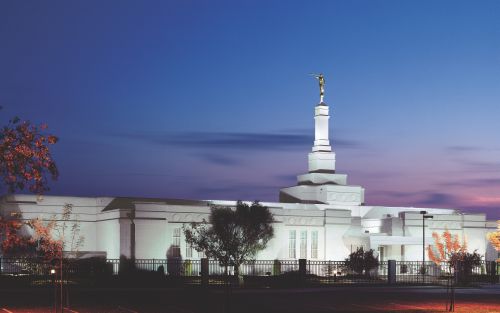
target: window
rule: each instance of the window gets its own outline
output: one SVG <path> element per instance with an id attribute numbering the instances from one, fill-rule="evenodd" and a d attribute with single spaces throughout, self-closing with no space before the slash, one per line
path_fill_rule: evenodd
<path id="1" fill-rule="evenodd" d="M 318 257 L 318 231 L 312 231 L 311 234 L 311 259 L 317 259 Z"/>
<path id="2" fill-rule="evenodd" d="M 187 243 L 186 244 L 186 258 L 192 258 L 193 253 L 193 249 L 191 245 Z"/>
<path id="3" fill-rule="evenodd" d="M 295 259 L 296 257 L 296 231 L 294 230 L 290 230 L 289 233 L 289 258 L 291 258 Z"/>
<path id="4" fill-rule="evenodd" d="M 172 251 L 172 256 L 175 257 L 180 257 L 180 244 L 181 228 L 175 228 L 173 231 Z"/>
<path id="5" fill-rule="evenodd" d="M 200 259 L 205 258 L 206 258 L 204 251 L 198 251 L 198 256 Z"/>
<path id="6" fill-rule="evenodd" d="M 379 246 L 378 249 L 378 260 L 381 261 L 385 261 L 385 253 L 384 249 L 385 250 L 383 246 Z"/>
<path id="7" fill-rule="evenodd" d="M 302 259 L 306 259 L 307 257 L 307 230 L 306 232 L 305 230 L 300 232 L 300 258 Z"/>

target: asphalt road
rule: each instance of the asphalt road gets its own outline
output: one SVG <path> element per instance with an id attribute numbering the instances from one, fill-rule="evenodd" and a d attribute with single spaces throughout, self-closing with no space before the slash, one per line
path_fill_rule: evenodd
<path id="1" fill-rule="evenodd" d="M 218 312 L 227 313 L 232 312 L 251 313 L 354 312 L 431 312 L 444 311 L 446 299 L 446 289 L 430 287 L 411 288 L 405 287 L 390 288 L 386 287 L 334 287 L 336 288 L 267 290 L 205 290 L 197 288 L 177 289 L 70 289 L 69 295 L 70 301 L 65 312 L 78 313 L 200 313 Z M 54 290 L 46 289 L 34 290 L 0 290 L 0 313 L 24 313 L 53 312 Z M 456 302 L 457 312 L 481 313 L 486 312 L 500 312 L 500 286 L 486 286 L 479 289 L 457 289 L 456 294 Z"/>

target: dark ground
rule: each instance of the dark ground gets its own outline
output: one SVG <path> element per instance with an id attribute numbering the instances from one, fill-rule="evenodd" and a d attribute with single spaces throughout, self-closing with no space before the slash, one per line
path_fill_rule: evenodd
<path id="1" fill-rule="evenodd" d="M 200 288 L 168 289 L 78 289 L 74 287 L 70 291 L 70 306 L 65 312 L 78 313 L 156 313 L 170 312 L 175 313 L 235 312 L 248 313 L 344 312 L 445 312 L 446 289 L 433 287 L 374 287 L 343 287 L 310 289 L 252 290 L 234 290 L 230 292 L 223 289 L 215 289 L 205 290 Z M 54 289 L 41 289 L 8 290 L 4 289 L 0 291 L 0 313 L 20 313 L 53 312 Z M 480 313 L 485 312 L 500 312 L 500 286 L 487 285 L 482 288 L 458 289 L 456 297 L 456 312 Z"/>

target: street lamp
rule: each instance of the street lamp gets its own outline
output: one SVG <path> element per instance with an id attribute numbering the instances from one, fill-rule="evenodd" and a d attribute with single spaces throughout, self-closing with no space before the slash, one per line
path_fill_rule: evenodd
<path id="1" fill-rule="evenodd" d="M 58 312 L 57 311 L 57 293 L 56 276 L 56 271 L 53 267 L 50 271 L 50 275 L 51 274 L 53 278 L 54 292 L 54 313 Z"/>
<path id="2" fill-rule="evenodd" d="M 431 215 L 427 215 L 428 212 L 426 211 L 420 211 L 420 213 L 422 216 L 422 229 L 423 233 L 422 242 L 422 266 L 421 270 L 422 278 L 422 282 L 424 282 L 425 268 L 425 219 L 431 219 L 434 217 Z"/>

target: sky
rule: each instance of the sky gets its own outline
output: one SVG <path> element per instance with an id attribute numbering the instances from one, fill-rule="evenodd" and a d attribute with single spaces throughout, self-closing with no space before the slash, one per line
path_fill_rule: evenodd
<path id="1" fill-rule="evenodd" d="M 51 184 L 50 194 L 84 196 L 132 196 L 170 198 L 278 201 L 279 189 L 296 184 L 296 175 L 307 173 L 307 155 L 312 147 L 314 132 L 314 106 L 319 102 L 317 81 L 309 73 L 325 73 L 325 101 L 331 106 L 330 139 L 337 156 L 337 172 L 348 174 L 348 184 L 364 186 L 366 205 L 458 208 L 470 213 L 486 212 L 489 218 L 500 219 L 500 1 L 421 0 L 287 1 L 189 1 L 85 1 L 0 1 L 0 121 L 5 124 L 11 116 L 49 125 L 49 131 L 61 139 L 52 151 L 61 177 Z"/>

